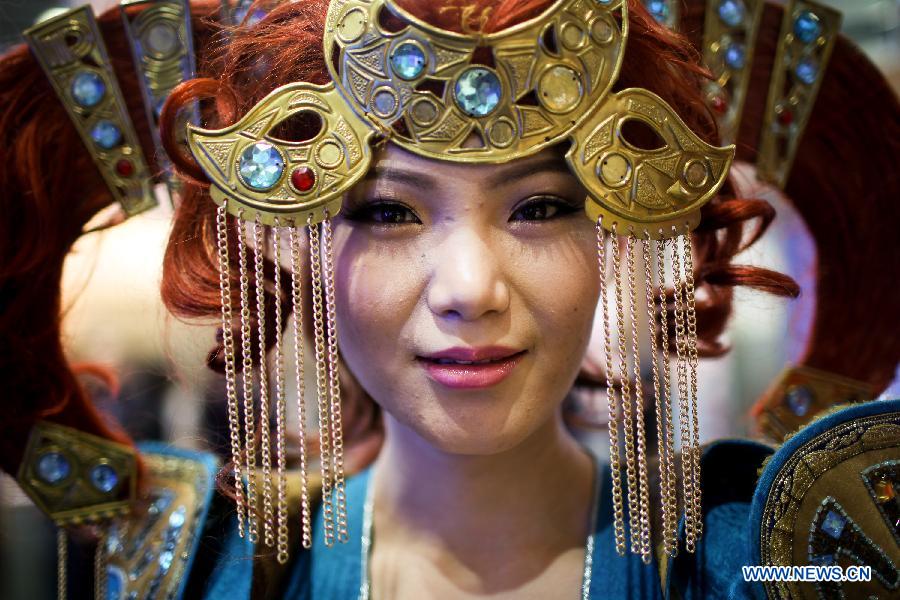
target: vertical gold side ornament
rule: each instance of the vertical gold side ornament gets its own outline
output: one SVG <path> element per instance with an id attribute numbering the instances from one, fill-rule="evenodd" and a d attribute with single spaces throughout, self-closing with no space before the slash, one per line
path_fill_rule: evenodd
<path id="1" fill-rule="evenodd" d="M 785 9 L 776 56 L 771 78 L 757 160 L 758 177 L 783 188 L 787 182 L 797 149 L 814 106 L 841 25 L 841 14 L 834 9 L 806 0 L 792 0 Z"/>

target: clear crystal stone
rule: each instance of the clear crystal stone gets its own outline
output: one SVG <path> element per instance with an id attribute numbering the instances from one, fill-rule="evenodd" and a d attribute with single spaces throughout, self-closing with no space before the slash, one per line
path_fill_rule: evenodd
<path id="1" fill-rule="evenodd" d="M 257 142 L 245 150 L 240 157 L 239 166 L 239 173 L 242 179 L 250 188 L 260 191 L 264 191 L 273 187 L 281 177 L 284 171 L 284 159 L 276 148 L 271 144 L 264 142 Z"/>
<path id="2" fill-rule="evenodd" d="M 474 117 L 483 117 L 489 114 L 499 105 L 502 95 L 502 87 L 497 75 L 488 69 L 478 66 L 469 68 L 460 75 L 455 85 L 455 98 L 458 106 L 467 114 Z"/>
<path id="3" fill-rule="evenodd" d="M 411 42 L 402 42 L 394 51 L 391 55 L 391 63 L 394 71 L 401 79 L 410 80 L 417 78 L 425 70 L 426 58 L 424 52 L 418 45 Z"/>

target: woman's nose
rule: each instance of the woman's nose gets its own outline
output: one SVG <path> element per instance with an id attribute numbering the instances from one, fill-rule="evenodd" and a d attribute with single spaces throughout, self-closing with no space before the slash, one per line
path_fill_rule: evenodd
<path id="1" fill-rule="evenodd" d="M 510 298 L 509 288 L 502 269 L 501 256 L 485 235 L 467 228 L 444 238 L 437 249 L 437 253 L 427 291 L 427 304 L 433 313 L 441 317 L 457 318 L 469 321 L 474 320 L 491 313 L 502 313 L 508 309 Z"/>

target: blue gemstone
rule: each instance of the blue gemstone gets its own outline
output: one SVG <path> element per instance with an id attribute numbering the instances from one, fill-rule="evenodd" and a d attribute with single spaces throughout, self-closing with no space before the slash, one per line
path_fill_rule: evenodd
<path id="1" fill-rule="evenodd" d="M 799 60 L 794 70 L 795 74 L 800 81 L 807 85 L 811 85 L 815 82 L 818 72 L 818 64 L 814 58 L 810 57 L 806 57 Z"/>
<path id="2" fill-rule="evenodd" d="M 276 148 L 271 144 L 264 142 L 258 142 L 247 148 L 242 154 L 239 163 L 239 173 L 244 182 L 253 190 L 264 191 L 273 187 L 281 177 L 284 171 L 284 159 Z"/>
<path id="3" fill-rule="evenodd" d="M 83 107 L 88 108 L 95 106 L 102 100 L 106 92 L 106 86 L 102 78 L 96 73 L 92 71 L 82 71 L 75 75 L 72 81 L 71 90 L 72 95 L 76 103 Z"/>
<path id="4" fill-rule="evenodd" d="M 810 389 L 804 386 L 794 386 L 789 388 L 786 394 L 786 402 L 791 411 L 796 415 L 801 417 L 805 416 L 808 412 L 813 400 L 813 395 Z"/>
<path id="5" fill-rule="evenodd" d="M 745 49 L 743 45 L 738 43 L 732 43 L 725 49 L 724 58 L 726 65 L 732 69 L 738 70 L 743 68 L 745 64 Z"/>
<path id="6" fill-rule="evenodd" d="M 502 95 L 502 87 L 499 79 L 495 73 L 483 67 L 470 67 L 459 76 L 455 86 L 455 98 L 458 105 L 466 114 L 475 117 L 483 117 L 491 113 L 499 105 Z"/>
<path id="7" fill-rule="evenodd" d="M 122 140 L 122 134 L 119 128 L 113 122 L 106 120 L 101 120 L 91 129 L 91 137 L 100 148 L 108 150 L 118 146 Z"/>
<path id="8" fill-rule="evenodd" d="M 648 11 L 655 20 L 661 24 L 666 25 L 668 24 L 671 12 L 667 0 L 649 0 L 644 3 Z"/>
<path id="9" fill-rule="evenodd" d="M 89 474 L 92 485 L 98 490 L 102 492 L 107 493 L 114 489 L 119 481 L 117 472 L 109 464 L 98 464 L 91 469 Z"/>
<path id="10" fill-rule="evenodd" d="M 795 20 L 793 30 L 796 37 L 801 41 L 805 43 L 810 43 L 816 40 L 822 34 L 822 27 L 819 18 L 812 12 L 807 10 L 800 13 Z"/>
<path id="11" fill-rule="evenodd" d="M 718 13 L 721 20 L 727 25 L 731 27 L 737 27 L 745 18 L 746 10 L 742 0 L 721 0 L 718 7 Z"/>
<path id="12" fill-rule="evenodd" d="M 825 518 L 822 523 L 822 528 L 827 534 L 836 539 L 840 538 L 847 520 L 841 515 L 833 511 L 828 511 Z"/>
<path id="13" fill-rule="evenodd" d="M 40 456 L 37 462 L 36 469 L 38 476 L 45 482 L 51 484 L 56 484 L 66 479 L 71 472 L 71 465 L 68 459 L 62 454 L 58 452 L 49 452 Z"/>
<path id="14" fill-rule="evenodd" d="M 410 42 L 403 42 L 394 51 L 391 56 L 391 63 L 394 71 L 401 79 L 410 80 L 417 78 L 425 70 L 426 58 L 424 52 L 418 45 Z"/>
<path id="15" fill-rule="evenodd" d="M 106 582 L 107 594 L 106 596 L 107 600 L 120 600 L 123 596 L 125 589 L 125 576 L 122 570 L 113 566 L 109 566 L 107 569 L 107 575 Z"/>

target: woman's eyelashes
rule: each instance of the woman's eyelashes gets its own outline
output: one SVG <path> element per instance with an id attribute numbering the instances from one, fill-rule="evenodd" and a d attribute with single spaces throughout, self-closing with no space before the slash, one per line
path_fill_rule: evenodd
<path id="1" fill-rule="evenodd" d="M 346 217 L 350 220 L 381 225 L 422 224 L 420 220 L 413 210 L 404 204 L 391 200 L 375 199 L 363 203 L 355 207 L 351 207 Z"/>
<path id="2" fill-rule="evenodd" d="M 535 222 L 551 220 L 572 214 L 580 210 L 581 206 L 569 200 L 554 195 L 540 195 L 528 199 L 515 208 L 509 219 L 510 222 Z"/>

